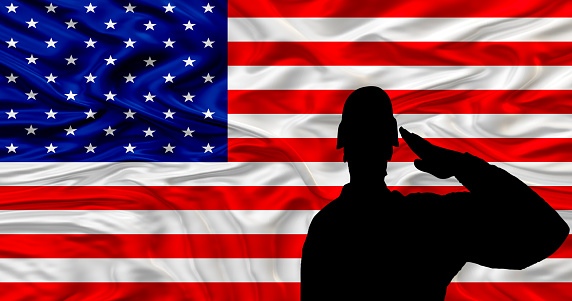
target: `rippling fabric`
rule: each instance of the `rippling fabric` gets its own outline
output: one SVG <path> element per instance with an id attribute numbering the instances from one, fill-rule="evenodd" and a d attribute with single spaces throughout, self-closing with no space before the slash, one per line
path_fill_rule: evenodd
<path id="1" fill-rule="evenodd" d="M 15 3 L 15 12 L 2 12 L 0 27 L 3 41 L 17 41 L 14 47 L 4 45 L 0 51 L 0 68 L 2 75 L 0 94 L 0 146 L 17 146 L 14 151 L 1 155 L 0 160 L 9 161 L 226 161 L 226 154 L 227 69 L 226 58 L 226 3 L 214 1 L 210 5 L 217 7 L 211 12 L 204 13 L 202 5 L 173 0 L 173 12 L 166 10 L 167 3 L 152 1 L 137 1 L 132 12 L 125 8 L 128 4 L 111 1 L 92 1 L 93 12 L 84 1 L 52 3 L 58 7 L 49 13 L 46 3 Z M 202 76 L 214 76 L 213 82 L 207 82 Z M 208 40 L 215 42 L 209 48 L 202 42 Z M 206 153 L 203 147 L 208 145 L 215 147 Z M 18 112 L 13 118 L 3 112 Z M 204 115 L 206 111 L 215 112 L 210 118 Z M 11 75 L 18 77 L 14 80 L 4 80 Z M 45 41 L 57 41 L 53 47 Z M 130 75 L 135 77 L 132 82 L 125 78 Z M 31 127 L 37 129 L 31 132 L 24 129 Z M 45 113 L 58 112 L 52 117 Z M 88 112 L 97 112 L 91 118 Z M 183 24 L 196 24 L 190 28 Z M 103 130 L 114 129 L 111 134 Z M 51 152 L 48 146 L 56 147 Z M 164 113 L 176 112 L 171 116 Z M 125 113 L 136 112 L 132 116 Z M 186 134 L 187 129 L 194 132 Z"/>
<path id="2" fill-rule="evenodd" d="M 0 162 L 0 295 L 3 300 L 107 300 L 298 301 L 300 256 L 308 225 L 315 213 L 337 196 L 350 178 L 334 139 L 344 101 L 352 90 L 367 84 L 381 85 L 391 98 L 398 123 L 428 138 L 435 144 L 474 154 L 520 178 L 549 203 L 570 224 L 572 181 L 570 121 L 572 46 L 571 1 L 512 0 L 452 1 L 362 1 L 357 3 L 345 0 L 261 1 L 232 0 L 227 3 L 212 1 L 78 1 L 54 1 L 55 13 L 48 11 L 49 2 L 25 1 L 1 2 L 0 13 L 0 160 L 33 162 Z M 569 300 L 572 284 L 569 273 L 572 255 L 572 239 L 568 239 L 559 251 L 546 260 L 524 271 L 496 271 L 468 264 L 449 287 L 446 301 L 477 300 Z M 401 141 L 388 168 L 387 185 L 405 194 L 417 192 L 451 193 L 465 190 L 456 179 L 439 180 L 414 168 L 412 151 Z M 413 270 L 406 279 L 413 290 L 420 279 Z M 376 160 L 376 151 L 364 143 L 363 153 Z M 348 264 L 352 259 L 342 258 L 332 264 Z M 55 48 L 46 46 L 51 37 L 58 42 Z M 133 83 L 125 83 L 129 73 L 136 77 Z M 78 23 L 74 29 L 65 24 L 72 19 Z M 38 22 L 36 28 L 27 26 L 31 18 Z M 94 48 L 86 46 L 90 38 L 97 42 Z M 136 42 L 133 48 L 125 46 L 129 38 Z M 205 82 L 207 73 L 214 77 L 213 83 Z M 47 154 L 49 143 L 59 147 Z M 98 147 L 87 154 L 88 143 Z M 47 84 L 50 73 L 59 77 Z M 76 133 L 65 135 L 70 124 Z M 117 130 L 105 137 L 108 126 Z M 150 57 L 155 61 L 153 67 L 144 61 Z M 66 63 L 71 54 L 77 65 Z M 87 84 L 89 73 L 98 78 Z M 128 143 L 137 148 L 126 154 Z M 58 114 L 47 119 L 50 108 Z M 26 135 L 31 124 L 36 134 Z M 171 49 L 163 41 L 176 41 Z M 170 120 L 163 112 L 176 112 Z M 165 84 L 168 73 L 176 78 Z M 105 27 L 111 18 L 115 29 Z M 37 64 L 27 62 L 33 53 Z M 94 120 L 83 113 L 96 112 Z M 111 54 L 116 65 L 106 63 Z M 137 114 L 126 120 L 128 110 Z M 147 31 L 148 21 L 157 25 Z M 202 42 L 214 41 L 212 49 Z M 172 154 L 163 147 L 175 146 Z M 71 89 L 76 99 L 67 99 Z M 204 112 L 215 112 L 210 120 Z M 143 131 L 154 130 L 152 138 Z M 205 152 L 208 143 L 214 153 Z M 411 253 L 424 251 L 421 245 Z M 86 11 L 93 4 L 95 13 Z M 193 66 L 183 61 L 192 58 Z"/>
<path id="3" fill-rule="evenodd" d="M 554 208 L 568 208 L 570 191 L 569 118 L 572 111 L 569 102 L 570 90 L 572 36 L 568 30 L 570 3 L 558 0 L 548 5 L 539 1 L 482 1 L 477 4 L 446 1 L 363 1 L 358 4 L 342 1 L 313 0 L 304 2 L 274 1 L 258 3 L 231 0 L 229 14 L 229 160 L 236 162 L 285 161 L 304 162 L 318 184 L 337 180 L 328 168 L 319 173 L 314 167 L 329 162 L 341 162 L 341 153 L 334 151 L 337 124 L 344 101 L 353 90 L 365 85 L 375 85 L 385 89 L 392 100 L 398 124 L 431 140 L 435 144 L 460 151 L 467 151 L 505 169 L 531 186 Z M 446 300 L 567 300 L 572 283 L 564 267 L 569 259 L 569 243 L 565 243 L 557 254 L 538 265 L 522 271 L 503 271 L 467 266 L 449 287 Z M 444 194 L 460 184 L 454 179 L 439 180 L 415 170 L 411 165 L 416 156 L 401 143 L 388 167 L 386 183 L 405 193 L 431 191 Z M 380 157 L 367 141 L 363 141 L 362 154 L 375 161 Z M 405 280 L 414 289 L 420 280 L 413 269 Z M 347 264 L 349 259 L 342 259 L 340 264 Z M 365 116 L 372 113 L 363 108 Z"/>

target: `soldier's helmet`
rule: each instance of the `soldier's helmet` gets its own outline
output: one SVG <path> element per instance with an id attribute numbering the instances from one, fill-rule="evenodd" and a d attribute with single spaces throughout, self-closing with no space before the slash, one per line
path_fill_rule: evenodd
<path id="1" fill-rule="evenodd" d="M 338 128 L 337 143 L 337 149 L 345 148 L 344 151 L 347 151 L 348 146 L 360 146 L 364 148 L 385 148 L 388 146 L 399 146 L 397 123 L 393 115 L 393 111 L 390 98 L 384 90 L 375 86 L 366 86 L 355 90 L 347 99 L 343 108 L 342 120 Z"/>

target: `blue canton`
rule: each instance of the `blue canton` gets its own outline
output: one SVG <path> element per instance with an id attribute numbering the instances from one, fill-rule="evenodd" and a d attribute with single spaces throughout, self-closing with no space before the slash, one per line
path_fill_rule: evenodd
<path id="1" fill-rule="evenodd" d="M 227 2 L 206 0 L 192 1 L 92 1 L 2 1 L 0 16 L 0 161 L 52 161 L 61 162 L 94 161 L 102 162 L 119 161 L 227 161 Z"/>

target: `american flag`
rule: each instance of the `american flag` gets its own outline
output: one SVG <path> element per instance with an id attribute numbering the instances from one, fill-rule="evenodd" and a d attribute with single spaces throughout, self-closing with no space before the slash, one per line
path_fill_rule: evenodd
<path id="1" fill-rule="evenodd" d="M 323 1 L 165 1 L 2 1 L 0 25 L 1 84 L 0 121 L 0 188 L 2 209 L 0 221 L 0 294 L 3 300 L 299 300 L 299 272 L 301 251 L 308 225 L 316 212 L 337 196 L 349 177 L 340 151 L 335 149 L 336 131 L 345 98 L 357 87 L 374 84 L 386 90 L 392 99 L 398 124 L 441 146 L 468 152 L 501 166 L 531 186 L 568 221 L 572 175 L 569 154 L 572 122 L 570 54 L 572 2 L 485 0 L 470 3 L 447 1 Z M 523 271 L 492 270 L 468 264 L 449 286 L 447 300 L 568 300 L 572 297 L 569 272 L 570 243 L 566 243 L 550 258 Z M 422 191 L 445 193 L 464 190 L 454 179 L 438 180 L 413 168 L 413 154 L 402 141 L 389 165 L 387 184 L 404 193 Z M 376 156 L 365 144 L 364 155 Z M 412 274 L 409 282 L 423 281 Z"/>

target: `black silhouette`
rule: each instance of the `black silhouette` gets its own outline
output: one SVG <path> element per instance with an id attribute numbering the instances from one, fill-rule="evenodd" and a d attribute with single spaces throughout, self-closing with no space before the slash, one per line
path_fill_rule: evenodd
<path id="1" fill-rule="evenodd" d="M 363 87 L 353 92 L 346 100 L 338 133 L 338 148 L 344 148 L 344 161 L 348 163 L 350 183 L 345 185 L 340 196 L 322 209 L 313 219 L 303 248 L 301 274 L 301 301 L 320 300 L 444 300 L 448 284 L 467 261 L 492 268 L 523 269 L 546 258 L 558 249 L 569 233 L 569 228 L 560 216 L 537 194 L 514 176 L 468 153 L 461 153 L 436 146 L 400 127 L 402 138 L 419 157 L 414 163 L 418 169 L 442 179 L 454 176 L 470 191 L 441 195 L 426 193 L 415 193 L 404 196 L 399 192 L 389 190 L 384 181 L 388 162 L 391 158 L 394 146 L 398 146 L 397 127 L 389 97 L 379 87 Z"/>

